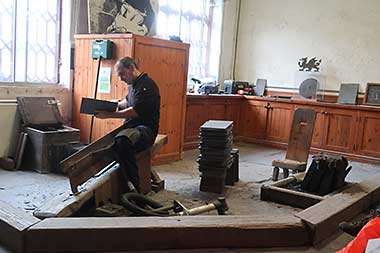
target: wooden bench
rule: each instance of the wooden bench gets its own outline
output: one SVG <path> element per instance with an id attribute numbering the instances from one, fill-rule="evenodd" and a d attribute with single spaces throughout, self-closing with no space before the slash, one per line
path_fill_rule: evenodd
<path id="1" fill-rule="evenodd" d="M 48 201 L 34 212 L 34 215 L 39 218 L 58 217 L 64 217 L 69 216 L 76 212 L 85 203 L 93 197 L 95 197 L 95 206 L 100 206 L 109 202 L 115 203 L 119 203 L 120 194 L 124 192 L 126 188 L 126 183 L 117 164 L 107 154 L 108 151 L 101 151 L 105 155 L 95 157 L 90 153 L 95 150 L 94 146 L 99 149 L 112 143 L 113 139 L 105 136 L 109 141 L 98 139 L 102 142 L 102 146 L 95 142 L 85 148 L 62 162 L 62 169 L 68 174 L 70 182 L 71 190 L 74 194 L 69 191 L 54 198 Z M 168 139 L 167 135 L 158 135 L 153 146 L 146 150 L 137 154 L 137 162 L 139 167 L 140 185 L 141 192 L 145 194 L 151 191 L 153 181 L 153 186 L 155 190 L 162 188 L 163 190 L 164 182 L 151 167 L 152 159 L 159 151 L 161 147 L 167 143 Z M 82 190 L 78 191 L 78 185 L 83 185 Z"/>
<path id="2" fill-rule="evenodd" d="M 63 172 L 69 176 L 72 193 L 78 193 L 78 186 L 84 183 L 100 171 L 113 162 L 114 162 L 112 153 L 113 151 L 109 148 L 113 141 L 117 133 L 125 128 L 121 126 L 103 137 L 92 143 L 76 153 L 61 162 L 61 167 Z M 153 157 L 160 149 L 164 145 L 168 142 L 168 137 L 165 135 L 158 135 L 152 147 L 144 151 L 137 154 L 137 163 L 139 168 L 140 182 L 140 188 L 144 194 L 150 191 L 151 187 L 151 160 Z"/>
<path id="3" fill-rule="evenodd" d="M 114 162 L 112 154 L 113 150 L 109 148 L 105 148 L 88 154 L 78 161 L 69 172 L 68 174 L 70 181 L 71 188 L 74 193 L 78 192 L 78 186 L 84 183 L 91 178 L 97 173 L 105 168 L 105 167 Z M 141 193 L 145 194 L 151 191 L 151 171 L 152 171 L 151 167 L 152 159 L 162 146 L 167 143 L 168 139 L 167 135 L 158 135 L 156 138 L 155 143 L 148 149 L 137 154 L 136 157 L 137 163 L 139 170 L 140 184 L 139 186 Z"/>
<path id="4" fill-rule="evenodd" d="M 158 135 L 156 138 L 155 143 L 148 149 L 137 154 L 136 159 L 137 159 L 137 163 L 139 170 L 140 185 L 139 186 L 141 193 L 145 194 L 151 191 L 152 187 L 152 180 L 155 188 L 159 187 L 163 188 L 164 182 L 158 175 L 151 167 L 153 158 L 159 151 L 163 145 L 167 144 L 168 140 L 167 135 Z"/>

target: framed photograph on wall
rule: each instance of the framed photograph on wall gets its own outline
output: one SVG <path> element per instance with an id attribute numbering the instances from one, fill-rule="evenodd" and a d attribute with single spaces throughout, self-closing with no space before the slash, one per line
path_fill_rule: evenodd
<path id="1" fill-rule="evenodd" d="M 380 106 L 380 83 L 367 83 L 366 90 L 363 103 L 367 105 L 373 105 Z"/>
<path id="2" fill-rule="evenodd" d="M 156 17 L 159 7 L 158 0 L 88 0 L 89 33 L 131 33 L 141 35 L 146 35 L 151 36 L 156 34 Z"/>

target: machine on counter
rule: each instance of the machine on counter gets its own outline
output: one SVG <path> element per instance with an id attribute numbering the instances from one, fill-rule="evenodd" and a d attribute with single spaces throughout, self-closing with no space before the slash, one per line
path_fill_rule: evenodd
<path id="1" fill-rule="evenodd" d="M 248 95 L 253 94 L 253 87 L 248 84 L 250 83 L 243 81 L 225 80 L 224 83 L 224 93 L 227 94 L 235 94 Z"/>
<path id="2" fill-rule="evenodd" d="M 266 79 L 257 79 L 255 88 L 253 84 L 250 85 L 248 82 L 244 81 L 225 80 L 224 83 L 224 93 L 227 94 L 231 94 L 250 95 L 263 96 L 266 87 L 267 81 Z"/>
<path id="3" fill-rule="evenodd" d="M 206 95 L 213 94 L 217 94 L 219 91 L 219 86 L 214 78 L 204 78 L 200 79 L 192 78 L 191 79 L 194 83 L 194 87 L 193 92 L 200 94 L 204 94 Z"/>

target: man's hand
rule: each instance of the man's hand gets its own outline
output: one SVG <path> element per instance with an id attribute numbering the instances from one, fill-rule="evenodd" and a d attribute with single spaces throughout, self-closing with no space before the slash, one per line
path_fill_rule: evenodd
<path id="1" fill-rule="evenodd" d="M 95 111 L 97 112 L 93 115 L 97 118 L 102 119 L 113 118 L 115 117 L 115 113 L 114 112 L 102 111 Z"/>
<path id="2" fill-rule="evenodd" d="M 119 99 L 112 99 L 109 101 L 118 103 L 118 110 L 122 110 L 126 108 L 127 108 L 127 104 L 126 99 L 121 100 Z"/>
<path id="3" fill-rule="evenodd" d="M 97 118 L 101 119 L 118 118 L 131 118 L 136 117 L 138 116 L 137 112 L 132 108 L 134 107 L 130 107 L 128 108 L 114 112 L 102 111 L 96 111 L 95 115 L 93 115 Z"/>

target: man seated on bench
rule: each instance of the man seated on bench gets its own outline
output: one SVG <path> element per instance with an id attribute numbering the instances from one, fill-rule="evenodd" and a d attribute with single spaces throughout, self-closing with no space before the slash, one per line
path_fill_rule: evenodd
<path id="1" fill-rule="evenodd" d="M 125 124 L 127 128 L 121 131 L 116 135 L 113 149 L 116 151 L 117 159 L 126 174 L 127 178 L 132 182 L 136 189 L 140 192 L 139 185 L 139 172 L 135 154 L 149 148 L 154 142 L 158 133 L 160 114 L 160 95 L 158 87 L 154 81 L 144 72 L 140 71 L 138 66 L 133 58 L 125 57 L 117 61 L 115 66 L 115 70 L 120 79 L 128 85 L 128 93 L 126 97 L 118 102 L 118 110 L 115 112 L 98 111 L 95 116 L 100 119 L 117 118 L 125 118 Z"/>

